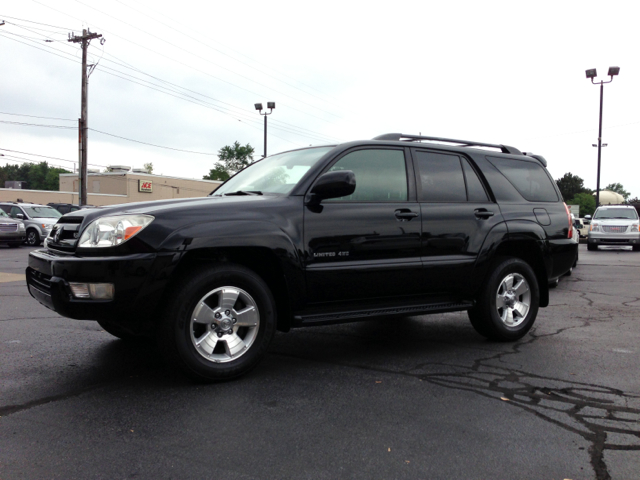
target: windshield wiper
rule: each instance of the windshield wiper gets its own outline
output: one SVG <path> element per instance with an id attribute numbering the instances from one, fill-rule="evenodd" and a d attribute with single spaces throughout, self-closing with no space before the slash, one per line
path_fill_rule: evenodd
<path id="1" fill-rule="evenodd" d="M 260 191 L 244 191 L 240 190 L 238 191 L 226 193 L 222 194 L 225 196 L 230 196 L 237 195 L 235 196 L 250 195 L 262 195 L 264 194 Z"/>

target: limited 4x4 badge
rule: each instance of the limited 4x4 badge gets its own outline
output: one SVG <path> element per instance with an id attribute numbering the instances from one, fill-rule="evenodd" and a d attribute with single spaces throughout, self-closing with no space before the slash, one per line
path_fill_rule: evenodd
<path id="1" fill-rule="evenodd" d="M 338 252 L 330 252 L 314 253 L 313 256 L 316 257 L 331 257 L 340 256 L 342 257 L 349 256 L 350 251 L 342 251 Z"/>

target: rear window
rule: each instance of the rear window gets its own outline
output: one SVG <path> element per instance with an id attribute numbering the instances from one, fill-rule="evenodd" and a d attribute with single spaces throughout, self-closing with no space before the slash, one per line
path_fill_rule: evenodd
<path id="1" fill-rule="evenodd" d="M 536 162 L 522 161 L 518 160 L 493 157 L 486 157 L 509 181 L 526 200 L 533 202 L 555 202 L 559 200 L 558 195 L 553 185 L 552 180 L 542 166 Z"/>

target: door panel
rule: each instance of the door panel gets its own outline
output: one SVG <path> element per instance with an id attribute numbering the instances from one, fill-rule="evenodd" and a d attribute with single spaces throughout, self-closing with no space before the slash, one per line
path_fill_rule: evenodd
<path id="1" fill-rule="evenodd" d="M 305 208 L 304 231 L 306 254 L 306 272 L 309 298 L 312 303 L 318 303 L 409 295 L 420 291 L 422 276 L 420 256 L 420 245 L 421 223 L 419 205 L 415 199 L 409 199 L 414 195 L 413 188 L 407 181 L 407 164 L 404 149 L 390 148 L 365 148 L 348 152 L 334 163 L 328 170 L 352 170 L 356 180 L 356 188 L 353 194 L 345 197 L 323 201 L 320 209 Z"/>

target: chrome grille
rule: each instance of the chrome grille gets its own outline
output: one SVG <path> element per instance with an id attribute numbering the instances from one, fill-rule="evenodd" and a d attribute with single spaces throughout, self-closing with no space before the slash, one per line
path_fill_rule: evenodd
<path id="1" fill-rule="evenodd" d="M 613 226 L 603 225 L 602 227 L 604 232 L 609 233 L 624 233 L 626 232 L 628 227 L 626 226 Z"/>
<path id="2" fill-rule="evenodd" d="M 14 232 L 18 231 L 18 224 L 16 223 L 0 223 L 0 232 Z"/>

